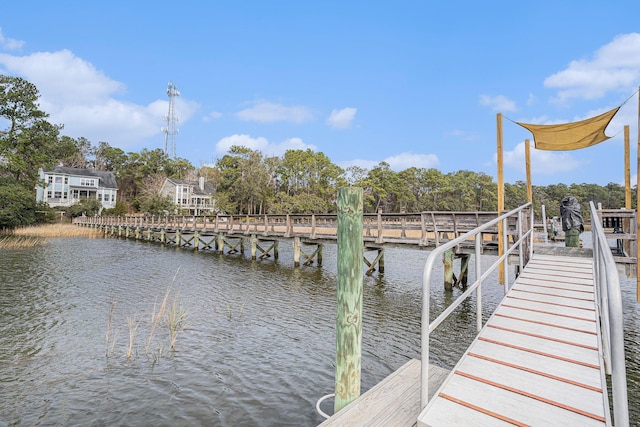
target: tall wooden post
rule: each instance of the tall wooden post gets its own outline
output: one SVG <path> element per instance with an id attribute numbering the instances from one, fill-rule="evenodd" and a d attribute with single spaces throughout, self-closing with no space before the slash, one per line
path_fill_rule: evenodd
<path id="1" fill-rule="evenodd" d="M 631 196 L 630 173 L 630 134 L 629 125 L 624 125 L 624 153 L 625 183 L 625 209 L 631 209 Z"/>
<path id="2" fill-rule="evenodd" d="M 637 133 L 638 131 L 637 140 L 638 151 L 637 154 L 638 159 L 637 162 L 637 201 L 636 212 L 637 230 L 640 230 L 640 89 L 639 87 L 638 96 L 638 113 Z M 636 274 L 637 284 L 637 301 L 640 302 L 640 243 L 636 239 L 637 255 L 637 267 L 636 271 L 639 272 Z"/>
<path id="3" fill-rule="evenodd" d="M 525 143 L 525 158 L 526 174 L 527 192 L 528 202 L 533 202 L 532 191 L 531 171 L 530 150 L 530 140 L 526 138 Z"/>
<path id="4" fill-rule="evenodd" d="M 497 190 L 498 216 L 500 216 L 504 209 L 504 188 L 503 165 L 503 142 L 502 119 L 502 114 L 498 112 L 497 117 Z M 498 224 L 498 246 L 499 256 L 503 255 L 505 250 L 502 237 L 503 229 L 502 220 Z M 505 283 L 504 277 L 505 275 L 504 266 L 501 262 L 499 266 L 499 277 L 498 281 L 500 285 Z"/>
<path id="5" fill-rule="evenodd" d="M 337 299 L 336 342 L 336 364 L 334 412 L 337 412 L 360 395 L 361 361 L 362 327 L 363 271 L 363 257 L 364 253 L 363 234 L 363 188 L 346 187 L 338 189 L 337 206 L 338 233 L 337 238 Z"/>

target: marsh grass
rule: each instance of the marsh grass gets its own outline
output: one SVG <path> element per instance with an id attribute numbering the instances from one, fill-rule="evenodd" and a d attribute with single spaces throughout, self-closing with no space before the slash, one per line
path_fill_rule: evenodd
<path id="1" fill-rule="evenodd" d="M 170 347 L 172 351 L 175 351 L 175 344 L 178 334 L 187 328 L 186 317 L 186 313 L 179 298 L 179 292 L 177 292 L 172 300 L 168 310 L 165 315 L 165 323 L 168 328 L 170 337 Z"/>
<path id="2" fill-rule="evenodd" d="M 15 229 L 11 234 L 14 236 L 29 237 L 53 238 L 58 237 L 75 237 L 98 238 L 103 237 L 101 232 L 98 228 L 82 227 L 71 224 L 60 224 L 50 224 L 24 227 Z"/>
<path id="3" fill-rule="evenodd" d="M 152 361 L 153 365 L 157 364 L 163 356 L 167 338 L 171 352 L 176 352 L 176 342 L 180 333 L 188 328 L 187 313 L 181 301 L 179 291 L 174 291 L 171 285 L 166 290 L 161 300 L 157 298 L 154 302 L 148 326 L 149 333 L 144 344 L 144 354 Z M 125 354 L 128 361 L 138 355 L 136 348 L 136 342 L 139 338 L 138 329 L 140 325 L 147 329 L 147 322 L 137 321 L 134 316 L 127 317 L 128 339 L 129 337 Z M 109 357 L 114 352 L 116 337 L 114 330 L 114 322 L 116 303 L 112 302 L 110 306 L 107 324 L 106 341 L 106 356 Z M 174 283 L 178 275 L 179 268 L 174 277 Z"/>
<path id="4" fill-rule="evenodd" d="M 0 250 L 5 249 L 15 249 L 30 248 L 42 246 L 47 243 L 47 239 L 42 237 L 30 237 L 22 236 L 6 235 L 2 235 L 0 238 Z"/>
<path id="5" fill-rule="evenodd" d="M 115 335 L 112 336 L 112 332 L 113 316 L 115 309 L 116 305 L 115 301 L 111 303 L 109 312 L 107 328 L 106 337 L 106 356 L 109 357 L 109 354 L 112 353 L 115 345 Z"/>
<path id="6" fill-rule="evenodd" d="M 145 351 L 148 356 L 151 352 L 151 348 L 155 332 L 158 327 L 162 322 L 164 317 L 168 299 L 169 299 L 171 288 L 168 288 L 160 305 L 157 309 L 157 299 L 154 304 L 152 313 L 151 318 L 151 324 L 149 336 L 145 347 Z"/>
<path id="7" fill-rule="evenodd" d="M 235 314 L 237 317 L 241 316 L 243 314 L 245 305 L 247 300 L 245 298 L 245 300 L 239 303 L 237 309 L 234 314 L 234 311 L 232 307 L 232 304 L 229 302 L 226 303 L 227 315 L 228 320 L 233 320 Z"/>
<path id="8" fill-rule="evenodd" d="M 129 338 L 129 343 L 126 354 L 128 361 L 134 355 L 135 345 L 135 341 L 136 333 L 139 323 L 132 317 L 128 318 Z"/>

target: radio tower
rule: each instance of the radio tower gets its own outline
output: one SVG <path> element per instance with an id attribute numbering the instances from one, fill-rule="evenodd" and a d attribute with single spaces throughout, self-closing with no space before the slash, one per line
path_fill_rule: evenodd
<path id="1" fill-rule="evenodd" d="M 175 135 L 179 133 L 179 131 L 176 127 L 176 123 L 178 120 L 175 115 L 174 97 L 180 96 L 180 93 L 172 82 L 168 82 L 167 94 L 169 98 L 169 108 L 168 112 L 164 117 L 167 126 L 160 129 L 165 133 L 165 154 L 175 159 L 176 158 Z"/>

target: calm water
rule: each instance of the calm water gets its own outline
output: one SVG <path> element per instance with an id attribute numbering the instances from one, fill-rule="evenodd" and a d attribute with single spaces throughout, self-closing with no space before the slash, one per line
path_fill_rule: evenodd
<path id="1" fill-rule="evenodd" d="M 8 251 L 0 254 L 0 425 L 34 426 L 38 425 L 93 426 L 133 425 L 176 426 L 315 426 L 324 419 L 315 412 L 316 399 L 333 391 L 335 348 L 336 284 L 335 245 L 324 246 L 324 265 L 294 269 L 288 242 L 280 244 L 280 260 L 251 261 L 245 257 L 177 249 L 149 243 L 110 239 L 53 239 L 43 248 Z M 390 249 L 385 252 L 385 274 L 365 278 L 363 333 L 362 390 L 367 390 L 411 358 L 420 358 L 420 292 L 422 271 L 428 251 Z M 450 369 L 473 339 L 475 303 L 472 299 L 458 310 L 457 317 L 442 325 L 432 341 L 432 362 Z M 632 420 L 640 414 L 639 369 L 640 304 L 635 303 L 635 278 L 624 285 L 630 403 Z M 151 316 L 170 287 L 170 301 L 176 301 L 186 315 L 187 328 L 178 334 L 172 352 L 167 325 L 159 325 L 152 333 Z M 440 282 L 432 284 L 432 312 L 439 312 L 450 300 Z M 502 288 L 497 286 L 483 288 L 487 317 L 503 293 Z M 132 355 L 126 357 L 131 339 Z"/>

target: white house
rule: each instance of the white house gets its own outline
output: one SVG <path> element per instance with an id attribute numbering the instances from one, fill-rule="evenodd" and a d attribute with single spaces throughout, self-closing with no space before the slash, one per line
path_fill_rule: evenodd
<path id="1" fill-rule="evenodd" d="M 200 177 L 198 181 L 189 181 L 170 178 L 166 178 L 160 190 L 161 195 L 169 197 L 172 202 L 176 204 L 178 208 L 187 211 L 191 215 L 201 215 L 212 214 L 217 211 L 213 197 L 215 190 L 211 183 L 205 182 L 204 177 Z"/>
<path id="2" fill-rule="evenodd" d="M 99 200 L 104 208 L 115 208 L 118 188 L 115 177 L 112 172 L 69 167 L 57 166 L 51 169 L 39 169 L 40 180 L 47 187 L 37 186 L 36 191 L 36 202 L 46 202 L 50 207 L 65 206 L 70 206 L 78 202 L 83 198 L 93 197 Z"/>

